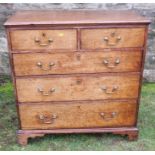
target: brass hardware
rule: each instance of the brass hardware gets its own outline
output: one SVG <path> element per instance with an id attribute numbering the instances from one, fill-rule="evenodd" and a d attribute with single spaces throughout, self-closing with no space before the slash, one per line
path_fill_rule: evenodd
<path id="1" fill-rule="evenodd" d="M 104 59 L 103 62 L 105 64 L 109 64 L 108 60 Z"/>
<path id="2" fill-rule="evenodd" d="M 105 59 L 104 58 L 103 63 L 106 67 L 110 68 L 113 68 L 117 66 L 119 63 L 120 65 L 120 59 L 118 58 L 117 57 L 113 65 L 109 65 L 109 60 Z"/>
<path id="3" fill-rule="evenodd" d="M 56 63 L 52 62 L 48 65 L 50 66 L 54 66 L 55 64 Z"/>
<path id="4" fill-rule="evenodd" d="M 42 35 L 44 37 L 47 35 L 43 32 Z"/>
<path id="5" fill-rule="evenodd" d="M 53 124 L 54 123 L 54 119 L 58 118 L 57 117 L 57 115 L 55 114 L 53 114 L 50 116 L 42 114 L 38 114 L 40 115 L 38 117 L 41 122 L 45 124 Z"/>
<path id="6" fill-rule="evenodd" d="M 117 45 L 120 41 L 121 40 L 121 36 L 116 37 L 115 42 L 114 43 L 110 43 L 109 40 L 109 39 L 107 36 L 102 39 L 107 43 L 108 46 L 113 46 Z M 111 37 L 115 37 L 115 32 L 113 32 L 112 34 L 111 32 Z"/>
<path id="7" fill-rule="evenodd" d="M 119 35 L 116 39 L 118 40 L 116 41 L 120 41 L 121 39 L 121 37 Z"/>
<path id="8" fill-rule="evenodd" d="M 38 88 L 38 92 L 39 92 L 44 96 L 48 96 L 54 92 L 55 92 L 55 88 L 51 88 L 48 92 L 43 91 L 41 88 Z"/>
<path id="9" fill-rule="evenodd" d="M 106 86 L 102 86 L 101 89 L 103 91 L 107 94 L 111 94 L 115 93 L 118 89 L 118 86 L 113 86 L 111 90 L 109 92 L 109 90 Z"/>
<path id="10" fill-rule="evenodd" d="M 40 46 L 49 46 L 53 41 L 51 38 L 47 39 L 48 40 L 44 43 L 42 43 L 42 41 L 38 38 L 37 37 L 34 39 L 35 43 L 36 43 Z M 42 37 L 44 37 L 45 39 L 46 35 L 45 33 L 44 33 L 42 33 Z"/>
<path id="11" fill-rule="evenodd" d="M 107 41 L 108 43 L 109 39 L 108 37 L 104 37 L 104 41 Z"/>
<path id="12" fill-rule="evenodd" d="M 120 59 L 118 57 L 115 61 L 115 64 L 120 64 Z"/>
<path id="13" fill-rule="evenodd" d="M 82 83 L 82 79 L 77 79 L 76 84 L 81 84 Z"/>
<path id="14" fill-rule="evenodd" d="M 52 67 L 56 64 L 54 62 L 50 62 L 47 69 L 43 68 L 43 64 L 41 62 L 37 62 L 37 66 L 41 68 L 42 70 L 47 71 L 52 69 Z"/>
<path id="15" fill-rule="evenodd" d="M 117 115 L 117 113 L 115 112 L 108 113 L 106 112 L 101 112 L 100 115 L 104 120 L 108 121 L 116 117 Z"/>
<path id="16" fill-rule="evenodd" d="M 81 54 L 78 53 L 76 56 L 77 60 L 79 61 L 81 58 Z"/>
<path id="17" fill-rule="evenodd" d="M 112 32 L 111 35 L 111 37 L 114 37 L 115 36 L 115 32 Z"/>
<path id="18" fill-rule="evenodd" d="M 37 62 L 37 66 L 40 66 L 38 67 L 42 66 L 42 63 L 41 62 Z"/>

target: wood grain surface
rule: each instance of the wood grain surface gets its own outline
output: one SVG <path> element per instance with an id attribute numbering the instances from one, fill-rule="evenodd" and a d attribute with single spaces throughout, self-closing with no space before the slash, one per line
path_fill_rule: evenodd
<path id="1" fill-rule="evenodd" d="M 23 11 L 16 12 L 13 16 L 9 18 L 5 24 L 5 26 L 7 26 L 12 25 L 10 26 L 16 25 L 20 26 L 21 25 L 43 25 L 48 24 L 52 25 L 59 24 L 57 25 L 70 24 L 118 24 L 137 24 L 135 23 L 144 24 L 149 24 L 150 20 L 140 15 L 134 11 L 129 11 L 121 10 L 123 11 L 114 10 L 116 11 L 108 10 L 109 11 L 101 10 L 64 10 L 42 11 L 44 10 L 38 11 L 25 11 L 21 10 Z"/>
<path id="2" fill-rule="evenodd" d="M 32 30 L 15 30 L 10 32 L 12 50 L 26 50 L 43 49 L 76 49 L 77 47 L 77 34 L 76 30 L 71 29 L 65 30 L 49 30 L 45 28 L 45 30 L 36 30 L 38 29 Z M 40 43 L 36 43 L 35 40 L 38 39 L 40 40 Z M 50 44 L 48 41 L 49 39 L 53 41 Z M 47 46 L 46 46 L 43 44 L 47 44 Z M 42 46 L 43 45 L 45 46 Z"/>
<path id="3" fill-rule="evenodd" d="M 89 73 L 113 72 L 139 72 L 141 67 L 141 63 L 142 51 L 128 51 L 130 52 L 118 51 L 101 52 L 94 51 L 96 52 L 66 52 L 58 53 L 60 52 L 50 53 L 37 53 L 17 54 L 13 54 L 13 60 L 15 72 L 16 76 L 33 75 L 39 75 L 58 74 Z M 40 66 L 38 66 L 38 63 L 40 63 Z M 51 67 L 50 64 L 54 64 Z M 118 65 L 117 61 L 119 61 Z"/>
<path id="4" fill-rule="evenodd" d="M 87 100 L 108 99 L 138 98 L 139 78 L 141 78 L 137 75 L 128 74 L 127 76 L 117 74 L 112 76 L 113 75 L 106 76 L 98 75 L 94 76 L 90 75 L 82 76 L 74 76 L 56 77 L 28 78 L 17 78 L 16 81 L 18 100 L 20 102 L 32 102 L 53 101 L 58 101 L 79 100 Z M 43 91 L 38 91 L 41 90 Z M 53 90 L 55 91 L 50 91 Z"/>
<path id="5" fill-rule="evenodd" d="M 83 49 L 91 49 L 108 48 L 119 48 L 136 47 L 142 47 L 144 44 L 145 28 L 108 28 L 104 29 L 87 29 L 81 30 L 81 45 Z M 109 41 L 105 41 L 104 38 L 107 38 L 108 40 Z M 120 40 L 119 41 L 116 39 L 120 38 Z"/>
<path id="6" fill-rule="evenodd" d="M 39 104 L 34 105 L 26 104 L 22 104 L 19 106 L 22 125 L 22 129 L 42 129 L 63 128 L 80 128 L 101 127 L 110 127 L 133 126 L 135 122 L 136 109 L 137 103 L 136 105 L 136 101 L 131 100 L 133 101 L 123 102 L 113 101 L 109 102 L 97 101 L 91 103 L 89 102 L 82 103 L 78 102 L 76 102 L 73 104 L 67 104 L 63 103 L 59 104 Z M 44 118 L 40 120 L 40 116 L 44 116 Z M 52 117 L 54 115 L 56 116 L 53 120 Z M 100 115 L 104 113 L 105 114 L 104 116 Z M 115 115 L 111 115 L 114 114 L 115 112 Z"/>

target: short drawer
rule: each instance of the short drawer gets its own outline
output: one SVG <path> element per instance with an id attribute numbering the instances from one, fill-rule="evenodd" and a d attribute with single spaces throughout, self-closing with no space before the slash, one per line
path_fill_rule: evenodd
<path id="1" fill-rule="evenodd" d="M 137 75 L 128 74 L 127 76 L 121 75 L 115 74 L 117 75 L 109 75 L 105 76 L 101 75 L 77 76 L 67 76 L 61 77 L 63 76 L 32 78 L 18 78 L 16 79 L 16 83 L 18 99 L 19 102 L 32 102 L 53 101 L 58 101 L 79 100 L 86 100 L 107 99 L 114 99 L 133 98 L 137 98 L 138 96 L 139 82 L 139 76 Z"/>
<path id="2" fill-rule="evenodd" d="M 45 49 L 76 49 L 77 43 L 76 30 L 70 29 L 68 30 L 15 30 L 10 32 L 11 44 L 12 50 L 28 50 Z"/>
<path id="3" fill-rule="evenodd" d="M 58 74 L 87 73 L 91 73 L 112 72 L 139 72 L 141 67 L 141 63 L 142 51 L 133 51 L 127 52 L 115 51 L 103 52 L 99 52 L 95 51 L 97 52 L 80 52 L 50 53 L 43 53 L 45 54 L 40 53 L 18 54 L 13 54 L 13 60 L 15 72 L 16 76 L 29 75 L 39 75 Z"/>
<path id="4" fill-rule="evenodd" d="M 143 47 L 144 44 L 145 28 L 107 28 L 103 29 L 85 29 L 81 30 L 81 47 L 84 49 L 92 49 L 109 48 L 119 48 L 138 47 Z"/>
<path id="5" fill-rule="evenodd" d="M 21 128 L 24 129 L 42 129 L 63 128 L 80 128 L 101 127 L 117 127 L 134 126 L 135 124 L 136 116 L 136 112 L 137 106 L 136 101 L 131 100 L 131 101 L 126 102 L 118 101 L 113 101 L 105 102 L 101 101 L 87 102 L 63 103 L 55 104 L 57 103 L 48 104 L 50 103 L 42 104 L 20 104 L 19 106 L 19 110 L 21 122 Z"/>

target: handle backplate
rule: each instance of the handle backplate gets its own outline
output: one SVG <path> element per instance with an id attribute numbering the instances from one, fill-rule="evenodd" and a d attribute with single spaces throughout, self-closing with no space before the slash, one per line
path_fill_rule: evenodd
<path id="1" fill-rule="evenodd" d="M 46 40 L 47 41 L 42 41 L 40 38 L 36 37 L 34 38 L 34 42 L 40 46 L 44 46 L 42 47 L 47 46 L 49 46 L 53 41 L 53 39 L 49 38 L 47 38 L 46 37 L 46 33 L 42 33 L 42 38 L 44 38 L 43 40 L 45 40 L 45 39 L 46 38 Z"/>
<path id="2" fill-rule="evenodd" d="M 45 114 L 40 114 L 36 116 L 38 117 L 38 118 L 41 123 L 46 124 L 53 124 L 55 119 L 59 117 L 55 114 L 49 114 L 51 115 L 47 114 L 49 115 Z"/>
<path id="3" fill-rule="evenodd" d="M 104 43 L 105 41 L 108 46 L 116 46 L 121 40 L 122 39 L 121 36 L 116 36 L 116 33 L 114 32 L 113 31 L 110 35 L 111 38 L 114 38 L 115 41 L 113 42 L 111 42 L 109 37 L 107 36 L 106 35 L 103 39 Z"/>
<path id="4" fill-rule="evenodd" d="M 52 88 L 48 91 L 44 91 L 43 89 L 39 88 L 38 87 L 38 92 L 39 92 L 44 96 L 48 96 L 55 92 L 55 88 Z"/>
<path id="5" fill-rule="evenodd" d="M 53 66 L 55 66 L 55 63 L 54 62 L 50 62 L 48 66 L 48 68 L 45 68 L 42 62 L 38 62 L 36 63 L 37 67 L 38 67 L 42 70 L 44 71 L 48 71 L 52 69 Z"/>
<path id="6" fill-rule="evenodd" d="M 108 86 L 103 86 L 102 85 L 101 90 L 107 94 L 113 94 L 118 90 L 118 86 L 114 86 L 111 88 L 106 87 Z"/>
<path id="7" fill-rule="evenodd" d="M 113 119 L 119 114 L 116 112 L 101 112 L 100 115 L 105 121 L 108 121 Z"/>
<path id="8" fill-rule="evenodd" d="M 109 62 L 108 58 L 104 58 L 103 60 L 103 64 L 108 68 L 114 68 L 120 64 L 120 59 L 118 58 L 115 59 L 114 63 L 109 63 Z"/>

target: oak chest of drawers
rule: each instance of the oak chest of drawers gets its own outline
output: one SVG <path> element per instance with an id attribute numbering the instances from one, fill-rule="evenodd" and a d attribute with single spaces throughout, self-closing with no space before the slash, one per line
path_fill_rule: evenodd
<path id="1" fill-rule="evenodd" d="M 139 106 L 140 94 L 145 54 L 147 36 L 147 32 L 149 21 L 133 12 L 123 11 L 25 11 L 18 12 L 5 23 L 8 39 L 10 58 L 12 69 L 13 80 L 15 88 L 16 99 L 18 115 L 19 119 L 18 142 L 23 145 L 27 144 L 27 139 L 47 134 L 62 133 L 88 133 L 92 132 L 97 133 L 101 132 L 128 135 L 129 140 L 135 140 L 138 136 L 137 119 Z"/>

